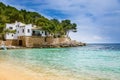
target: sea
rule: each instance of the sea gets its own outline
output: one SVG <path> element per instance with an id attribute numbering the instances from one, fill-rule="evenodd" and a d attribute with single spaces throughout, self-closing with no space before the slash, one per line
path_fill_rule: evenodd
<path id="1" fill-rule="evenodd" d="M 41 48 L 23 49 L 4 50 L 0 50 L 0 59 L 4 59 L 4 62 L 16 63 L 15 64 L 28 69 L 37 73 L 41 73 L 41 68 L 44 70 L 42 71 L 47 73 L 46 74 L 51 72 L 55 74 L 62 75 L 64 78 L 65 76 L 76 77 L 73 79 L 78 80 L 120 80 L 120 44 L 87 44 L 86 46 L 80 47 L 59 48 Z"/>

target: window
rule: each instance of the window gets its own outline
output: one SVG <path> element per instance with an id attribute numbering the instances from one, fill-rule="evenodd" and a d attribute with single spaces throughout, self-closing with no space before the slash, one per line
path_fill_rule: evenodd
<path id="1" fill-rule="evenodd" d="M 13 27 L 9 27 L 9 29 L 13 29 Z"/>
<path id="2" fill-rule="evenodd" d="M 47 32 L 45 30 L 45 35 L 47 35 Z"/>
<path id="3" fill-rule="evenodd" d="M 24 34 L 24 29 L 22 31 Z"/>
<path id="4" fill-rule="evenodd" d="M 28 33 L 30 33 L 30 29 L 28 29 Z"/>
<path id="5" fill-rule="evenodd" d="M 35 35 L 35 31 L 32 31 L 32 34 Z"/>

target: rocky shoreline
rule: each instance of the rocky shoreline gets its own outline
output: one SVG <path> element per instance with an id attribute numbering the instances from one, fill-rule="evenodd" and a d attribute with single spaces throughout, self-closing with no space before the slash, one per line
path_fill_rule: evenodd
<path id="1" fill-rule="evenodd" d="M 71 41 L 67 43 L 54 44 L 48 45 L 45 46 L 48 47 L 57 48 L 62 47 L 60 48 L 69 47 L 75 47 L 82 46 L 86 46 L 86 43 L 79 42 L 75 41 Z"/>
<path id="2" fill-rule="evenodd" d="M 39 46 L 34 47 L 30 47 L 16 46 L 4 46 L 8 49 L 20 49 L 33 48 L 59 48 L 72 47 L 85 46 L 86 46 L 86 43 L 79 42 L 75 41 L 71 41 L 67 43 L 51 44 L 46 44 Z M 3 47 L 0 47 L 0 50 L 3 50 Z"/>

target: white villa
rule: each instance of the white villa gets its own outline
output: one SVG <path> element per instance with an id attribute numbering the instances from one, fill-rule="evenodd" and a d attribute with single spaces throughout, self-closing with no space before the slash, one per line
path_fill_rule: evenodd
<path id="1" fill-rule="evenodd" d="M 36 26 L 31 24 L 24 24 L 20 22 L 18 22 L 16 21 L 15 23 L 11 24 L 6 24 L 6 29 L 15 30 L 16 30 L 16 33 L 8 33 L 5 35 L 5 39 L 8 40 L 13 39 L 11 40 L 16 39 L 18 39 L 18 37 L 23 36 L 44 36 L 42 37 L 47 36 L 48 32 L 47 34 L 44 30 L 36 28 Z"/>
<path id="2" fill-rule="evenodd" d="M 34 46 L 34 44 L 39 44 L 40 45 L 45 43 L 46 39 L 46 37 L 50 36 L 49 33 L 43 30 L 41 29 L 43 28 L 38 28 L 34 25 L 30 24 L 26 24 L 19 22 L 15 21 L 17 22 L 11 24 L 7 23 L 6 25 L 6 29 L 13 30 L 15 30 L 15 33 L 7 33 L 5 34 L 5 38 L 8 43 L 7 44 L 15 45 L 22 46 L 26 46 L 24 47 L 28 46 L 29 48 L 30 45 Z M 31 43 L 33 44 L 30 44 Z"/>
<path id="3" fill-rule="evenodd" d="M 5 45 L 10 46 L 16 46 L 31 47 L 42 47 L 46 45 L 51 45 L 65 43 L 69 41 L 70 39 L 64 37 L 62 38 L 55 38 L 49 34 L 49 33 L 45 31 L 41 28 L 40 27 L 38 28 L 34 25 L 30 24 L 26 24 L 19 22 L 15 21 L 17 22 L 10 24 L 6 24 L 6 29 L 13 30 L 15 30 L 15 33 L 6 33 L 5 36 L 6 41 L 4 41 L 5 43 Z"/>

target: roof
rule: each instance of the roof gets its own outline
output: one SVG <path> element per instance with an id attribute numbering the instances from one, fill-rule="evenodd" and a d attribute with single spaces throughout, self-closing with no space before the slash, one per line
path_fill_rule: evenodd
<path id="1" fill-rule="evenodd" d="M 32 27 L 32 30 L 42 30 L 42 27 Z"/>

